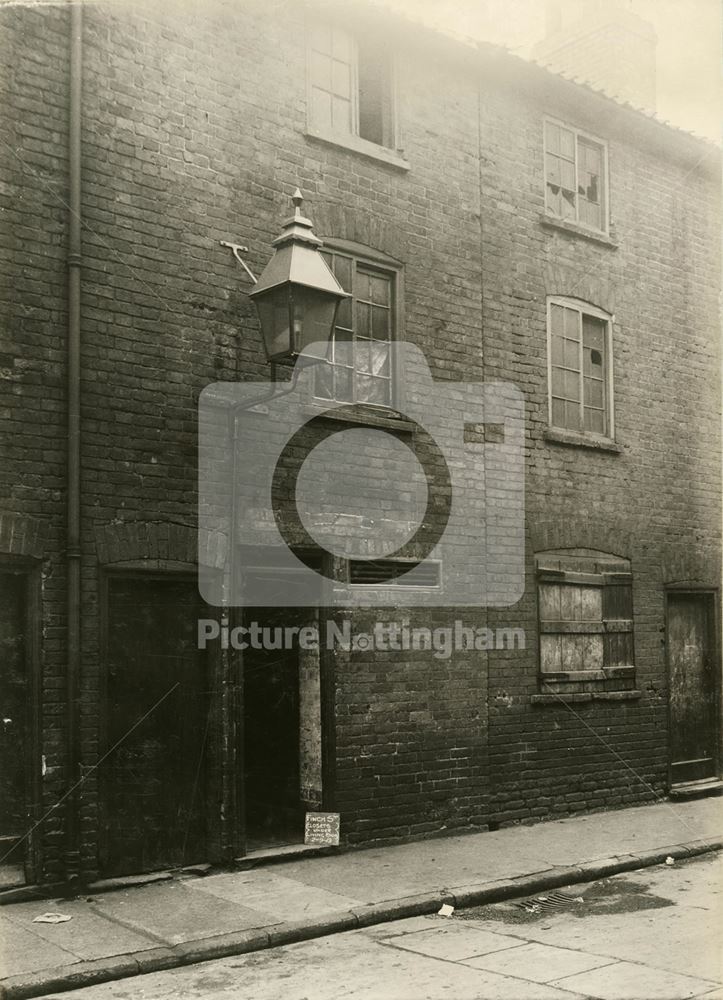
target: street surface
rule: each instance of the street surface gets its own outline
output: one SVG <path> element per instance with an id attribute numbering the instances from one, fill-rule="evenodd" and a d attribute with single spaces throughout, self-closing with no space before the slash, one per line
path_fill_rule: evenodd
<path id="1" fill-rule="evenodd" d="M 52 995 L 77 1000 L 151 1000 L 252 998 L 256 1000 L 405 1000 L 576 1000 L 682 1000 L 687 997 L 723 1000 L 723 863 L 717 854 L 620 875 L 583 886 L 566 887 L 557 905 L 550 905 L 548 892 L 543 903 L 530 903 L 528 910 L 513 902 L 455 912 L 451 917 L 435 916 L 413 918 L 261 952 Z"/>

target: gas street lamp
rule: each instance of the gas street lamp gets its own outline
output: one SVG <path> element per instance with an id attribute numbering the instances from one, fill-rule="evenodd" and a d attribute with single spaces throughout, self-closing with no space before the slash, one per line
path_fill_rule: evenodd
<path id="1" fill-rule="evenodd" d="M 302 195 L 298 187 L 292 197 L 295 213 L 284 222 L 282 232 L 273 242 L 276 251 L 257 281 L 237 251 L 247 248 L 226 243 L 255 283 L 255 288 L 249 293 L 257 308 L 265 352 L 272 365 L 294 361 L 313 343 L 327 344 L 327 353 L 334 331 L 337 310 L 340 302 L 350 296 L 344 291 L 319 251 L 323 243 L 312 231 L 312 222 L 301 213 Z"/>
<path id="2" fill-rule="evenodd" d="M 274 240 L 275 252 L 250 295 L 257 308 L 267 359 L 275 363 L 294 360 L 313 343 L 331 344 L 339 302 L 348 297 L 319 251 L 323 242 L 314 235 L 311 222 L 301 214 L 302 195 L 298 188 L 293 195 L 294 215 L 284 222 L 281 235 Z"/>

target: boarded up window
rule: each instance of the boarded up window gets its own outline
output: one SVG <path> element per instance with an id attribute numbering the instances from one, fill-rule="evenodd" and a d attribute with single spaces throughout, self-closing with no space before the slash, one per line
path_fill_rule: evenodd
<path id="1" fill-rule="evenodd" d="M 634 666 L 632 590 L 632 579 L 627 561 L 618 560 L 607 563 L 596 556 L 555 558 L 555 553 L 538 557 L 538 597 L 540 636 L 540 669 L 542 674 L 564 680 L 605 680 L 618 678 L 631 672 Z"/>

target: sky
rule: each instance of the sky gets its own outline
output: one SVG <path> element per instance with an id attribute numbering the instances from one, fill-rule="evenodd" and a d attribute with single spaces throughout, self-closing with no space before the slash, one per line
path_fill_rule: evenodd
<path id="1" fill-rule="evenodd" d="M 721 140 L 721 114 L 723 86 L 721 33 L 722 29 L 721 0 L 617 0 L 620 6 L 650 21 L 658 35 L 657 53 L 658 115 L 676 125 Z M 532 45 L 545 35 L 545 0 L 387 0 L 391 4 L 440 27 L 446 27 L 457 34 L 480 38 L 506 46 L 522 56 L 528 56 Z"/>

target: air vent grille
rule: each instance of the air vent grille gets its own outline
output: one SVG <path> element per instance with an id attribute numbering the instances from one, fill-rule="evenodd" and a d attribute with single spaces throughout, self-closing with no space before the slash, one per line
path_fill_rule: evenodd
<path id="1" fill-rule="evenodd" d="M 392 586 L 426 588 L 440 587 L 440 562 L 427 561 L 417 564 L 403 560 L 385 559 L 377 560 L 351 560 L 349 568 L 350 583 L 354 585 L 380 586 L 387 587 Z"/>

